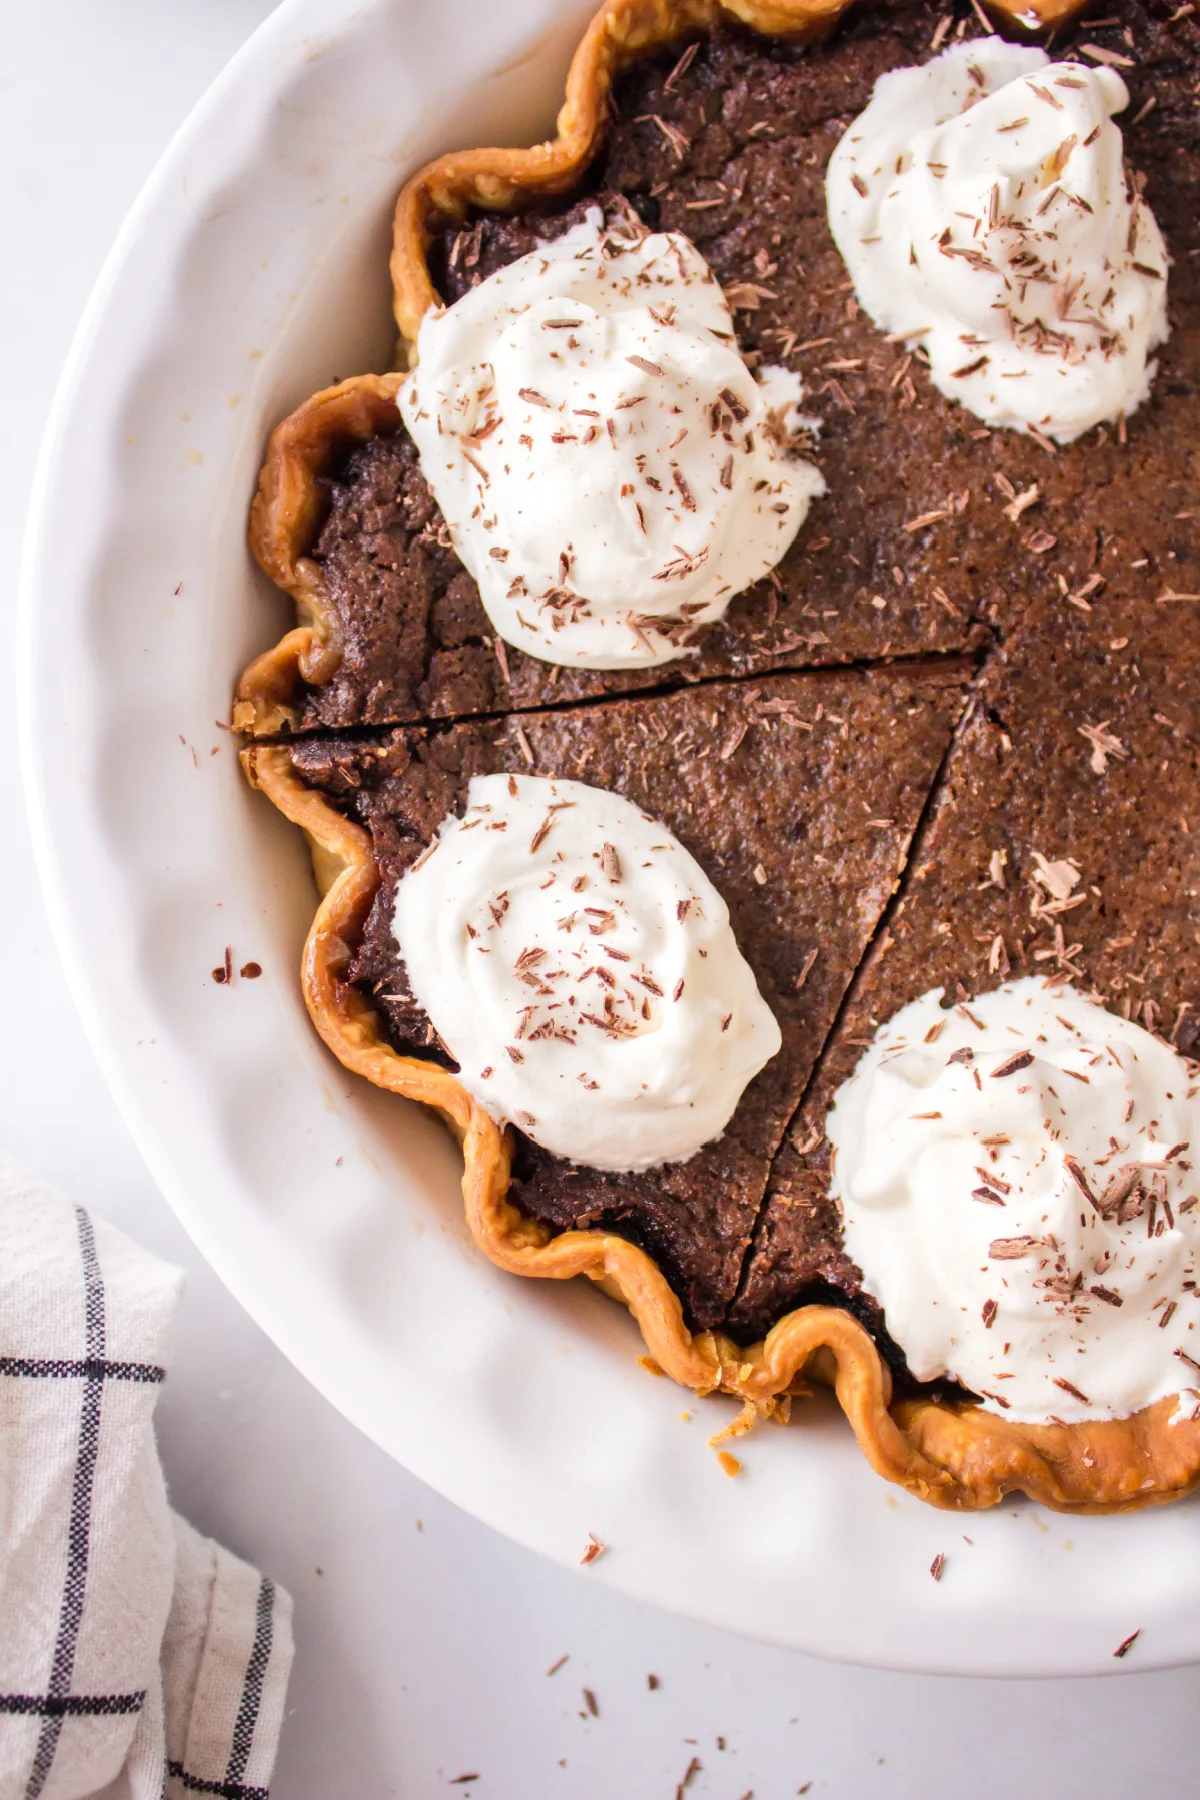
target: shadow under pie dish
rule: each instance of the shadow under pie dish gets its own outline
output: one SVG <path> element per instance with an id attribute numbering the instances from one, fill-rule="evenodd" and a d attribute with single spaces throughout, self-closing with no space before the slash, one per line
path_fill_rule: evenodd
<path id="1" fill-rule="evenodd" d="M 838 1391 L 874 1466 L 942 1505 L 988 1505 L 1011 1488 L 1022 1488 L 1051 1504 L 1105 1509 L 1140 1504 L 1183 1491 L 1195 1478 L 1196 1434 L 1188 1423 L 1161 1429 L 1159 1420 L 1143 1415 L 1139 1423 L 1094 1420 L 1086 1428 L 1069 1424 L 1021 1427 L 972 1405 L 918 1397 L 904 1400 L 888 1415 L 887 1402 L 892 1380 L 886 1361 L 878 1353 L 870 1331 L 887 1349 L 876 1304 L 840 1260 L 835 1231 L 825 1237 L 825 1263 L 819 1270 L 811 1263 L 797 1286 L 774 1287 L 780 1304 L 770 1318 L 754 1313 L 756 1283 L 762 1284 L 765 1244 L 776 1236 L 773 1208 L 786 1178 L 782 1166 L 812 1134 L 804 1113 L 790 1134 L 785 1134 L 789 1110 L 800 1101 L 848 983 L 882 923 L 885 938 L 892 916 L 883 919 L 891 883 L 901 877 L 907 837 L 916 826 L 923 802 L 946 785 L 961 752 L 961 741 L 951 754 L 949 770 L 939 772 L 941 749 L 926 757 L 923 774 L 916 778 L 917 805 L 899 809 L 901 818 L 882 805 L 871 816 L 887 820 L 888 873 L 879 872 L 867 916 L 855 923 L 860 935 L 846 947 L 841 970 L 831 969 L 825 979 L 834 985 L 814 1001 L 816 972 L 821 956 L 799 990 L 802 1019 L 786 1020 L 739 924 L 738 936 L 784 1028 L 784 1059 L 792 1059 L 767 1121 L 757 1120 L 753 1135 L 753 1177 L 729 1167 L 733 1152 L 720 1141 L 711 1148 L 723 1157 L 721 1196 L 736 1199 L 718 1232 L 721 1273 L 706 1289 L 672 1263 L 671 1239 L 662 1218 L 671 1197 L 668 1182 L 657 1197 L 662 1204 L 656 1219 L 653 1197 L 640 1209 L 613 1203 L 612 1182 L 603 1183 L 599 1200 L 594 1192 L 563 1196 L 578 1181 L 564 1182 L 561 1171 L 548 1180 L 533 1151 L 518 1138 L 516 1181 L 508 1188 L 510 1150 L 489 1116 L 427 1055 L 390 1021 L 381 1024 L 377 1002 L 379 970 L 369 970 L 371 930 L 368 921 L 383 879 L 375 836 L 365 837 L 363 769 L 368 752 L 376 755 L 376 769 L 388 765 L 388 779 L 396 779 L 387 758 L 412 755 L 411 732 L 387 743 L 366 743 L 361 726 L 385 725 L 411 718 L 438 718 L 556 703 L 582 696 L 602 696 L 650 678 L 545 666 L 517 651 L 499 654 L 484 645 L 490 663 L 503 670 L 506 690 L 467 684 L 440 690 L 423 674 L 422 681 L 408 683 L 407 697 L 395 704 L 395 682 L 379 706 L 368 689 L 350 679 L 339 692 L 336 672 L 324 679 L 323 656 L 330 665 L 342 653 L 335 643 L 322 641 L 320 626 L 301 645 L 308 657 L 306 687 L 288 686 L 288 675 L 273 689 L 273 715 L 260 701 L 254 669 L 242 686 L 242 726 L 303 732 L 313 725 L 359 728 L 355 740 L 302 739 L 290 746 L 262 745 L 247 754 L 255 778 L 346 869 L 329 891 L 306 955 L 309 1006 L 328 1041 L 346 1064 L 393 1088 L 440 1106 L 463 1137 L 468 1155 L 467 1206 L 474 1231 L 493 1259 L 524 1273 L 556 1274 L 588 1273 L 616 1284 L 636 1312 L 656 1362 L 689 1385 L 710 1390 L 716 1387 L 763 1404 L 788 1390 L 805 1364 L 820 1346 L 832 1349 L 838 1362 Z M 1128 539 L 1145 517 L 1144 497 L 1148 490 L 1167 514 L 1162 494 L 1173 476 L 1169 455 L 1181 432 L 1195 424 L 1186 346 L 1171 375 L 1174 416 L 1164 422 L 1157 415 L 1163 377 L 1157 394 L 1130 429 L 1131 446 L 1118 445 L 1116 431 L 1050 460 L 1047 450 L 1013 435 L 1002 440 L 975 433 L 976 420 L 931 392 L 903 409 L 903 428 L 909 434 L 936 433 L 936 448 L 951 451 L 951 478 L 986 482 L 992 490 L 982 499 L 976 488 L 960 511 L 957 491 L 945 505 L 947 482 L 943 465 L 936 492 L 924 489 L 914 498 L 903 482 L 868 489 L 853 539 L 838 540 L 843 578 L 851 541 L 864 550 L 870 544 L 870 580 L 890 581 L 889 594 L 900 596 L 893 644 L 882 630 L 894 630 L 889 605 L 871 608 L 866 622 L 872 637 L 843 630 L 843 616 L 827 617 L 829 631 L 807 619 L 808 638 L 797 645 L 783 632 L 788 647 L 763 649 L 761 643 L 730 653 L 727 648 L 704 649 L 695 667 L 674 664 L 665 673 L 687 683 L 697 675 L 756 673 L 750 688 L 757 692 L 738 697 L 742 685 L 686 690 L 669 702 L 703 719 L 702 706 L 746 707 L 751 715 L 765 702 L 789 696 L 775 692 L 776 683 L 795 682 L 798 716 L 811 724 L 818 705 L 818 682 L 858 680 L 860 677 L 820 675 L 759 678 L 758 671 L 808 663 L 882 658 L 926 648 L 949 652 L 980 648 L 979 627 L 987 626 L 1002 643 L 1026 617 L 1035 580 L 1040 588 L 1058 572 L 1069 572 L 1068 593 L 1083 597 L 1064 617 L 1087 616 L 1097 605 L 1087 587 L 1103 556 Z M 285 543 L 275 567 L 323 604 L 326 573 L 342 554 L 339 577 L 353 604 L 355 581 L 346 577 L 353 565 L 344 550 L 359 521 L 366 521 L 359 538 L 372 532 L 386 542 L 375 556 L 374 573 L 391 558 L 399 537 L 405 553 L 420 539 L 412 561 L 444 559 L 451 572 L 430 602 L 420 642 L 427 643 L 425 624 L 439 608 L 443 635 L 439 649 L 477 652 L 487 632 L 478 612 L 473 633 L 460 611 L 469 604 L 469 580 L 445 542 L 436 507 L 427 489 L 423 492 L 414 454 L 390 415 L 400 376 L 375 377 L 343 384 L 299 413 L 284 428 L 265 470 L 255 521 L 255 544 L 264 563 L 264 544 Z M 570 223 L 572 196 L 551 216 L 541 194 L 534 195 L 539 210 L 509 226 L 507 220 L 493 224 L 490 213 L 462 218 L 463 194 L 452 189 L 467 162 L 471 198 L 519 206 L 529 189 L 505 193 L 488 186 L 487 155 L 509 159 L 521 153 L 473 153 L 473 157 L 444 159 L 406 189 L 397 215 L 401 242 L 412 248 L 413 235 L 403 236 L 418 193 L 438 195 L 454 218 L 439 240 L 432 236 L 431 264 L 448 267 L 460 242 L 457 263 L 474 254 L 472 272 L 487 271 L 489 257 L 498 263 L 528 250 L 538 231 L 550 235 L 555 221 Z M 868 97 L 876 73 L 887 67 L 887 56 L 916 60 L 915 45 L 927 49 L 938 15 L 919 7 L 884 9 L 886 29 L 844 41 L 866 63 L 858 72 L 859 87 L 845 111 L 811 121 L 813 134 L 825 133 L 814 179 L 819 191 L 825 158 L 846 122 Z M 836 465 L 826 460 L 831 496 L 809 520 L 797 548 L 820 531 L 837 533 L 847 483 L 855 472 L 865 476 L 879 458 L 870 454 L 869 435 L 844 434 L 829 455 L 848 459 L 833 480 Z M 504 728 L 507 761 L 502 764 L 520 774 L 530 767 L 515 728 L 534 746 L 535 735 L 569 730 L 565 708 L 561 713 L 526 714 Z M 1107 508 L 1107 541 L 1097 563 L 1095 518 L 1081 517 L 1076 504 L 1083 474 L 1089 483 L 1103 482 Z M 797 869 L 770 866 L 769 855 L 757 862 L 769 874 L 761 894 L 782 908 L 781 893 L 803 904 L 806 894 Z M 826 57 L 833 62 L 842 39 L 789 62 L 781 53 L 770 69 L 783 70 L 782 80 L 803 77 Z M 313 531 L 330 496 L 313 477 L 334 467 L 332 502 L 322 557 L 305 559 L 304 550 L 314 547 Z M 661 93 L 681 59 L 673 53 L 655 74 L 644 44 L 627 80 L 657 79 Z M 615 754 L 602 783 L 627 794 L 644 774 Z M 703 79 L 709 52 L 707 39 L 669 91 L 686 107 L 688 78 Z M 875 344 L 879 335 L 859 317 L 837 323 L 853 348 Z M 1035 849 L 1041 854 L 1041 844 L 1013 848 L 1012 887 L 1003 891 L 1019 894 Z M 756 41 L 737 34 L 710 40 L 717 51 L 731 59 L 750 57 Z M 409 515 L 400 528 L 389 518 L 372 517 L 380 495 L 400 486 L 400 511 Z M 638 801 L 672 825 L 670 788 L 655 792 L 638 788 Z M 724 868 L 712 866 L 701 846 L 691 845 L 737 918 L 740 901 L 726 888 Z M 738 318 L 753 355 L 769 300 Z M 794 804 L 806 781 L 798 770 L 786 770 L 779 783 L 779 800 Z M 887 993 L 877 1012 L 883 1019 L 914 996 L 902 983 Z M 486 738 L 501 730 L 494 720 L 450 727 L 440 741 L 474 731 Z M 790 976 L 797 979 L 809 947 L 802 931 L 788 948 Z M 423 817 L 427 837 L 461 796 L 461 789 L 445 790 L 437 817 Z M 709 762 L 721 764 L 720 751 L 734 733 L 709 725 Z M 1001 969 L 975 966 L 968 994 L 1001 978 Z M 651 714 L 668 701 L 609 702 L 614 713 L 622 705 L 641 709 L 652 735 Z M 922 481 L 941 458 L 921 439 L 922 456 L 914 459 Z M 823 795 L 831 811 L 845 819 L 849 800 L 844 789 Z M 572 187 L 585 159 L 580 151 L 555 178 Z M 884 662 L 871 681 L 897 682 L 913 676 Z M 823 255 L 830 249 L 818 242 L 821 222 L 809 195 L 807 219 L 815 243 Z M 852 862 L 842 871 L 842 906 L 851 894 L 858 899 Z M 638 125 L 664 144 L 671 166 L 676 162 L 670 131 Z M 605 732 L 603 723 L 584 726 L 587 710 L 598 720 L 609 708 L 580 710 L 576 730 Z M 349 438 L 364 446 L 339 467 L 331 461 Z M 813 898 L 831 920 L 837 913 L 837 900 L 827 892 Z M 600 1215 L 608 1226 L 573 1228 L 572 1218 Z M 717 774 L 731 774 L 748 751 L 735 749 Z M 603 191 L 622 193 L 614 168 L 604 170 Z M 1079 726 L 1105 732 L 1104 713 L 1087 715 Z M 846 420 L 858 420 L 873 410 L 857 396 Z M 948 657 L 943 680 L 962 683 L 964 673 Z M 1030 505 L 1055 531 L 1030 529 Z M 919 534 L 903 530 L 929 513 L 939 514 Z M 929 640 L 927 617 L 946 621 L 947 629 Z M 884 735 L 875 744 L 879 760 L 887 762 L 892 746 Z M 756 1227 L 757 1192 L 773 1196 Z M 595 63 L 596 45 L 581 54 L 576 71 Z M 710 220 L 717 209 L 704 202 L 692 220 Z M 695 1218 L 695 1197 L 682 1196 L 680 1211 Z M 788 568 L 781 565 L 782 605 L 788 605 Z M 761 244 L 743 247 L 749 273 Z M 892 909 L 907 906 L 910 875 Z M 349 783 L 339 797 L 343 810 L 331 802 L 338 782 Z M 763 1077 L 750 1087 L 743 1105 L 754 1102 Z M 1114 778 L 1124 764 L 1115 754 L 1107 766 Z M 839 371 L 838 387 L 852 384 L 851 370 Z M 781 596 L 770 582 L 765 602 L 774 594 L 778 619 Z M 836 1030 L 821 1066 L 839 1048 Z M 743 1279 L 742 1260 L 752 1233 L 755 1235 Z M 912 592 L 922 596 L 907 616 L 903 613 Z M 495 743 L 471 753 L 496 758 Z M 1051 537 L 1058 554 L 1051 560 L 1042 539 Z M 1036 502 L 1013 504 L 1038 486 Z M 764 1074 L 777 1082 L 784 1071 L 769 1065 Z M 411 562 L 400 569 L 400 586 L 412 575 Z M 570 758 L 564 770 L 550 756 L 550 772 L 568 773 Z M 654 116 L 681 133 L 673 117 Z M 1012 494 L 994 486 L 997 472 Z M 404 321 L 403 275 L 398 316 Z M 844 292 L 837 295 L 837 310 L 844 313 Z M 705 645 L 724 632 L 727 624 L 710 634 Z M 834 1305 L 809 1305 L 816 1295 Z M 922 500 L 940 498 L 943 506 L 923 505 Z M 892 556 L 903 556 L 904 563 L 888 568 Z M 802 594 L 816 593 L 822 575 Z M 622 120 L 638 100 L 622 105 Z M 471 659 L 464 655 L 455 666 L 457 673 Z M 772 1325 L 762 1344 L 751 1341 Z M 945 582 L 959 582 L 951 599 Z M 854 357 L 831 356 L 830 361 L 854 362 Z M 334 700 L 333 711 L 321 712 L 326 700 Z M 397 464 L 408 463 L 397 483 Z M 820 1070 L 809 1093 L 819 1091 Z M 859 983 L 870 970 L 871 950 Z M 347 792 L 357 796 L 348 813 Z M 409 1054 L 393 1050 L 391 1043 L 405 1046 Z M 1137 440 L 1140 426 L 1145 425 L 1145 442 Z M 931 802 L 930 820 L 937 814 L 937 801 Z M 878 384 L 885 393 L 892 374 Z M 697 176 L 711 189 L 712 177 Z M 461 248 L 464 228 L 471 241 Z M 458 646 L 445 641 L 459 633 Z M 813 937 L 811 908 L 806 922 Z"/>

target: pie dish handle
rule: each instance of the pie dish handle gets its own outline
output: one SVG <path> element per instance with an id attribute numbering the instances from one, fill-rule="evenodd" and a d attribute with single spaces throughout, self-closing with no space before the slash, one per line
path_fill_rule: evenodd
<path id="1" fill-rule="evenodd" d="M 421 320 L 430 308 L 443 306 L 429 270 L 428 252 L 438 225 L 462 222 L 472 207 L 495 212 L 513 211 L 525 203 L 567 192 L 581 177 L 602 143 L 613 81 L 632 62 L 690 32 L 710 32 L 723 21 L 745 25 L 764 35 L 806 41 L 825 35 L 855 0 L 606 0 L 593 17 L 572 59 L 554 138 L 527 148 L 485 148 L 450 152 L 423 166 L 404 186 L 396 203 L 390 266 L 402 362 L 412 367 Z M 1057 26 L 1084 7 L 1085 0 L 987 0 L 986 13 L 1026 36 Z"/>

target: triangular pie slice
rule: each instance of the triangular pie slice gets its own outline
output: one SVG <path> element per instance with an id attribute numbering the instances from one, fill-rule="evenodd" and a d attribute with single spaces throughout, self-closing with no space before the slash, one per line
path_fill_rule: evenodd
<path id="1" fill-rule="evenodd" d="M 370 1036 L 390 1070 L 404 1058 L 423 1065 L 422 1082 L 456 1087 L 428 1021 L 411 998 L 391 924 L 397 882 L 451 812 L 460 811 L 471 775 L 505 771 L 573 779 L 622 793 L 668 827 L 695 856 L 730 908 L 735 935 L 782 1030 L 783 1048 L 746 1090 L 727 1131 L 687 1162 L 636 1174 L 609 1174 L 564 1162 L 514 1132 L 513 1178 L 505 1198 L 548 1232 L 615 1233 L 646 1250 L 677 1295 L 689 1330 L 718 1326 L 734 1294 L 770 1166 L 848 985 L 900 874 L 910 840 L 964 699 L 970 666 L 949 661 L 869 673 L 842 671 L 709 686 L 665 696 L 465 723 L 440 730 L 407 727 L 362 739 L 316 737 L 245 752 L 250 776 L 318 842 L 358 868 L 349 894 L 332 891 L 307 952 L 308 1000 L 318 1027 L 345 1061 L 344 1023 L 352 1019 L 355 1056 Z"/>

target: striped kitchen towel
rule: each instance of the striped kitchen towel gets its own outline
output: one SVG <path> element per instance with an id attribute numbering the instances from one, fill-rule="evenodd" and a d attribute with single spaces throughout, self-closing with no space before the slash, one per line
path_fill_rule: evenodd
<path id="1" fill-rule="evenodd" d="M 292 1654 L 289 1595 L 172 1514 L 154 1440 L 153 1418 L 182 1280 L 180 1273 L 10 1166 L 0 1162 L 0 1800 L 180 1800 L 195 1794 L 267 1800 Z"/>

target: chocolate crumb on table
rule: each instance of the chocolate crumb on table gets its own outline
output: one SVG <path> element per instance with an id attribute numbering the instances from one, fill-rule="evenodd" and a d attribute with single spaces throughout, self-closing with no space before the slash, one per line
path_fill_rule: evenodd
<path id="1" fill-rule="evenodd" d="M 771 1162 L 845 990 L 899 875 L 910 838 L 961 706 L 971 666 L 948 660 L 873 672 L 832 671 L 713 686 L 658 697 L 523 716 L 521 730 L 534 760 L 531 770 L 511 720 L 466 723 L 435 732 L 403 728 L 370 740 L 310 739 L 293 747 L 295 772 L 370 830 L 383 882 L 349 972 L 379 1007 L 396 1045 L 446 1059 L 428 1020 L 412 998 L 391 926 L 397 882 L 430 843 L 443 817 L 461 805 L 471 775 L 501 771 L 576 779 L 620 792 L 668 827 L 697 859 L 729 906 L 736 939 L 783 1031 L 783 1049 L 748 1086 L 727 1130 L 685 1163 L 619 1175 L 568 1163 L 518 1133 L 512 1199 L 552 1228 L 604 1224 L 643 1245 L 664 1268 L 695 1327 L 718 1323 L 735 1289 Z M 737 737 L 737 746 L 724 760 L 713 751 Z"/>
<path id="2" fill-rule="evenodd" d="M 697 1774 L 702 1771 L 703 1765 L 698 1756 L 693 1755 L 676 1789 L 676 1800 L 681 1800 Z"/>

